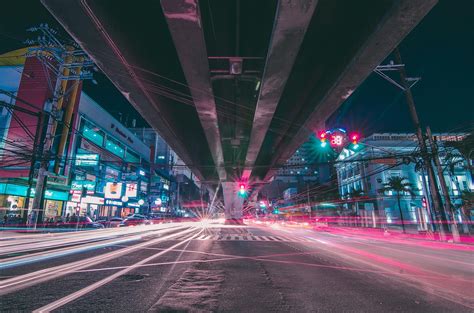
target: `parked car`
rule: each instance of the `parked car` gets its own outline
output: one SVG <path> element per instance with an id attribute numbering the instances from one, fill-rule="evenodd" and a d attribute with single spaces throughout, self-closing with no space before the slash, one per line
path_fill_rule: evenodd
<path id="1" fill-rule="evenodd" d="M 143 215 L 137 214 L 133 214 L 133 215 L 128 217 L 119 224 L 119 227 L 131 226 L 142 225 L 147 225 L 151 224 L 150 220 L 148 219 Z"/>
<path id="2" fill-rule="evenodd" d="M 97 222 L 103 225 L 104 227 L 109 228 L 119 227 L 119 226 L 123 221 L 123 219 L 119 217 L 110 217 L 112 218 L 99 220 Z"/>
<path id="3" fill-rule="evenodd" d="M 104 227 L 103 225 L 97 222 L 94 222 L 90 217 L 86 216 L 80 216 L 79 218 L 75 217 L 72 217 L 68 222 L 64 222 L 62 221 L 55 224 L 56 227 L 63 228 L 69 228 L 90 229 L 103 229 Z"/>

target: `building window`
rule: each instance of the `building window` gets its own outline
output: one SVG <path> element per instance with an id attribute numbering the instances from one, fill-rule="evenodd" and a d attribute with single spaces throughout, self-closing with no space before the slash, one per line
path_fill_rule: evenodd
<path id="1" fill-rule="evenodd" d="M 116 155 L 122 158 L 124 157 L 124 151 L 125 153 L 124 147 L 122 144 L 115 140 L 111 138 L 107 138 L 106 145 L 106 150 L 107 150 Z"/>
<path id="2" fill-rule="evenodd" d="M 125 160 L 128 162 L 135 163 L 140 163 L 140 157 L 135 153 L 127 149 Z"/>
<path id="3" fill-rule="evenodd" d="M 96 126 L 91 123 L 84 120 L 82 131 L 82 136 L 92 142 L 99 146 L 103 146 L 104 142 L 105 135 L 103 131 L 102 131 Z"/>

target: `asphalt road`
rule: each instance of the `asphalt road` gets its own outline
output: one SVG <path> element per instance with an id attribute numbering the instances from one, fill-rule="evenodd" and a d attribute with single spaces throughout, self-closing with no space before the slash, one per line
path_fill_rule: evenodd
<path id="1" fill-rule="evenodd" d="M 171 311 L 216 312 L 474 312 L 474 249 L 470 246 L 374 237 L 337 231 L 331 232 L 275 225 L 227 226 L 216 224 L 184 223 L 179 225 L 169 224 L 66 234 L 40 235 L 0 234 L 0 311 L 5 312 L 166 312 Z"/>

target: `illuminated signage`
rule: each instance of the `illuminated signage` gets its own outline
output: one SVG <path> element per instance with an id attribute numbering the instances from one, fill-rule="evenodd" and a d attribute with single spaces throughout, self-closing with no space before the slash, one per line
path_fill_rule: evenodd
<path id="1" fill-rule="evenodd" d="M 81 199 L 81 203 L 87 203 L 92 204 L 103 205 L 104 203 L 104 198 L 95 196 L 86 196 Z"/>
<path id="2" fill-rule="evenodd" d="M 167 184 L 163 184 L 163 189 L 165 190 L 169 190 L 169 185 Z"/>
<path id="3" fill-rule="evenodd" d="M 71 202 L 73 202 L 77 203 L 81 202 L 81 194 L 72 194 L 71 197 Z"/>
<path id="4" fill-rule="evenodd" d="M 77 154 L 76 156 L 75 165 L 78 166 L 97 166 L 99 162 L 99 154 Z"/>
<path id="5" fill-rule="evenodd" d="M 50 190 L 45 190 L 44 194 L 44 198 L 47 199 L 54 200 L 58 200 L 67 201 L 69 197 L 68 193 L 66 192 Z M 30 195 L 31 197 L 35 197 L 36 190 L 33 188 L 31 188 Z"/>
<path id="6" fill-rule="evenodd" d="M 137 203 L 133 203 L 129 202 L 126 206 L 135 208 L 139 208 L 140 206 L 141 205 Z"/>
<path id="7" fill-rule="evenodd" d="M 141 169 L 138 171 L 139 175 L 144 176 L 146 175 L 144 174 L 146 174 L 144 170 Z"/>
<path id="8" fill-rule="evenodd" d="M 71 190 L 81 190 L 84 188 L 89 191 L 94 191 L 96 186 L 96 183 L 92 181 L 78 180 L 74 180 L 71 184 Z"/>
<path id="9" fill-rule="evenodd" d="M 112 199 L 120 199 L 122 195 L 122 183 L 112 182 L 107 182 L 105 188 L 104 186 L 104 190 L 105 198 Z"/>
<path id="10" fill-rule="evenodd" d="M 105 200 L 105 205 L 120 206 L 121 206 L 124 204 L 120 201 L 108 199 Z"/>
<path id="11" fill-rule="evenodd" d="M 144 182 L 141 182 L 140 187 L 140 191 L 143 192 L 147 192 L 148 186 L 148 184 Z"/>
<path id="12" fill-rule="evenodd" d="M 341 134 L 332 134 L 330 137 L 330 145 L 333 146 L 341 146 L 345 143 L 344 142 L 345 137 Z"/>
<path id="13" fill-rule="evenodd" d="M 133 198 L 137 197 L 138 191 L 138 184 L 136 183 L 127 183 L 126 185 L 125 196 L 127 196 L 129 198 Z"/>

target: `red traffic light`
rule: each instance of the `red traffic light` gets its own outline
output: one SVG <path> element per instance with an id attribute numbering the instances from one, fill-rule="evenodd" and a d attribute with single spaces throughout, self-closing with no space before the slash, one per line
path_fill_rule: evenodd
<path id="1" fill-rule="evenodd" d="M 360 138 L 360 135 L 356 133 L 352 133 L 350 136 L 350 140 L 351 140 L 353 144 L 357 144 Z"/>

